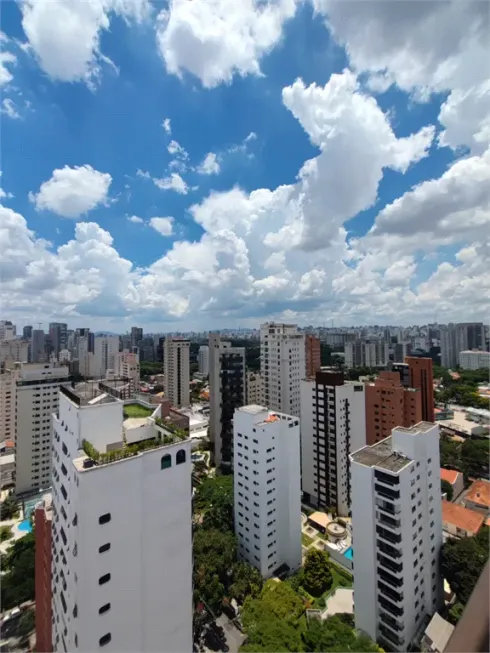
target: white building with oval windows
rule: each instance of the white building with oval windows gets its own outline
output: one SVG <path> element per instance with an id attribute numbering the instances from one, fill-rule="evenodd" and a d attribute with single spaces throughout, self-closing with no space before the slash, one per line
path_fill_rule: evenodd
<path id="1" fill-rule="evenodd" d="M 123 421 L 123 402 L 100 392 L 97 384 L 84 384 L 76 387 L 60 386 L 59 412 L 53 416 L 53 475 L 52 576 L 53 650 L 61 651 L 157 651 L 187 652 L 192 650 L 192 534 L 191 441 L 160 426 L 153 417 Z"/>

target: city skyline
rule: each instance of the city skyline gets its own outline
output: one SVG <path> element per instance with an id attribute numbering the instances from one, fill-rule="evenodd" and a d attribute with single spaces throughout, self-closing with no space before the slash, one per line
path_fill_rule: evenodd
<path id="1" fill-rule="evenodd" d="M 140 323 L 148 332 L 244 326 L 269 320 L 299 323 L 442 322 L 486 319 L 488 301 L 490 136 L 488 125 L 488 74 L 480 64 L 489 28 L 486 3 L 352 3 L 321 0 L 236 3 L 225 0 L 172 0 L 167 9 L 149 0 L 96 2 L 93 13 L 82 3 L 33 2 L 5 3 L 2 15 L 2 161 L 0 227 L 2 253 L 0 306 L 16 323 L 58 322 L 91 323 L 94 330 L 119 331 L 121 324 Z"/>

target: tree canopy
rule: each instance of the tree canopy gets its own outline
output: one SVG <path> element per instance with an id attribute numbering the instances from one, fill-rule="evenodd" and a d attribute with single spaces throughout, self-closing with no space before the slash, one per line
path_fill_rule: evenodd
<path id="1" fill-rule="evenodd" d="M 441 493 L 446 494 L 448 502 L 449 501 L 451 501 L 453 497 L 453 488 L 451 484 L 447 480 L 443 479 L 441 481 Z"/>
<path id="2" fill-rule="evenodd" d="M 35 538 L 33 533 L 30 533 L 14 542 L 2 558 L 1 567 L 3 572 L 1 586 L 1 602 L 3 610 L 12 608 L 26 601 L 33 600 L 35 596 L 35 588 L 34 584 L 35 574 Z"/>
<path id="3" fill-rule="evenodd" d="M 263 585 L 263 580 L 259 571 L 247 563 L 242 561 L 237 563 L 233 566 L 232 575 L 233 581 L 229 589 L 230 595 L 240 603 L 244 601 L 247 596 L 254 598 L 258 596 L 262 589 Z"/>
<path id="4" fill-rule="evenodd" d="M 440 458 L 442 467 L 453 469 L 463 472 L 466 478 L 470 477 L 477 478 L 483 477 L 488 479 L 489 473 L 490 441 L 487 439 L 476 439 L 470 438 L 461 443 L 442 437 L 440 438 Z"/>
<path id="5" fill-rule="evenodd" d="M 305 590 L 314 597 L 318 597 L 326 591 L 332 585 L 333 579 L 329 564 L 329 557 L 326 552 L 313 548 L 308 551 L 303 570 L 303 575 L 302 584 Z"/>
<path id="6" fill-rule="evenodd" d="M 337 614 L 322 621 L 314 619 L 309 622 L 308 628 L 303 635 L 305 651 L 312 652 L 340 652 L 351 651 L 361 653 L 377 653 L 380 649 L 367 635 L 357 634 L 348 623 Z"/>
<path id="7" fill-rule="evenodd" d="M 207 529 L 217 529 L 225 531 L 233 531 L 234 526 L 233 521 L 233 476 L 215 476 L 206 478 L 197 488 L 194 500 L 194 508 L 197 513 L 201 513 L 203 520 L 203 526 Z"/>
<path id="8" fill-rule="evenodd" d="M 449 539 L 442 545 L 441 568 L 444 578 L 448 581 L 458 600 L 461 604 L 466 604 L 486 563 L 489 554 L 488 547 L 488 527 L 483 525 L 477 537 L 467 537 L 460 539 Z"/>
<path id="9" fill-rule="evenodd" d="M 1 520 L 7 520 L 14 519 L 18 515 L 20 510 L 18 501 L 13 494 L 9 494 L 4 500 L 1 504 L 0 509 L 0 516 Z"/>

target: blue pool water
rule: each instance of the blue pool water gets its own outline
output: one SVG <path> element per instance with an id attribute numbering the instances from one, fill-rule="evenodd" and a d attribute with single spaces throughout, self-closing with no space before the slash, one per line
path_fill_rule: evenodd
<path id="1" fill-rule="evenodd" d="M 350 560 L 353 560 L 353 551 L 352 547 L 349 547 L 344 553 L 343 555 Z"/>
<path id="2" fill-rule="evenodd" d="M 31 532 L 32 529 L 30 521 L 28 519 L 24 519 L 18 526 L 18 528 L 20 531 Z"/>

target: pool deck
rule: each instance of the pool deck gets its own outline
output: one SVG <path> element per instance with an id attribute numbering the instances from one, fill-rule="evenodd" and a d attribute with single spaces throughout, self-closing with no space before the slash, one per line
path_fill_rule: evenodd
<path id="1" fill-rule="evenodd" d="M 10 539 L 5 541 L 0 544 L 0 554 L 4 556 L 12 544 L 23 537 L 25 537 L 30 531 L 24 530 L 20 530 L 19 525 L 25 520 L 18 518 L 13 520 L 5 520 L 0 523 L 1 526 L 11 526 L 12 528 L 11 533 L 12 531 L 13 537 Z"/>

